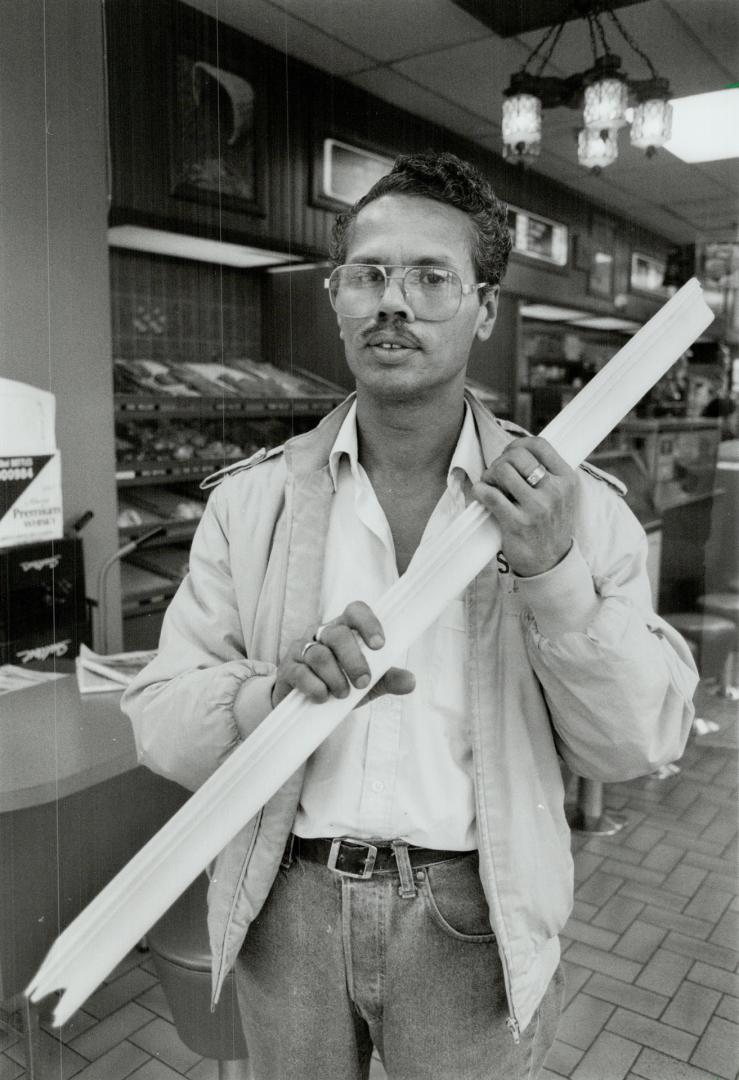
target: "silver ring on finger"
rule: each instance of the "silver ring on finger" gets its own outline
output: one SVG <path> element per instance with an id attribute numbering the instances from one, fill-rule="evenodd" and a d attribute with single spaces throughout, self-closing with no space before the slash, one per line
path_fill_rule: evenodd
<path id="1" fill-rule="evenodd" d="M 316 630 L 314 634 L 313 639 L 316 643 L 322 643 L 322 636 L 323 632 L 327 629 L 330 624 L 321 624 Z"/>
<path id="2" fill-rule="evenodd" d="M 306 662 L 305 658 L 308 651 L 313 647 L 321 643 L 314 638 L 306 642 L 302 648 L 300 654 L 299 658 L 301 662 Z"/>
<path id="3" fill-rule="evenodd" d="M 536 487 L 547 474 L 547 470 L 543 464 L 539 464 L 525 479 L 527 484 L 534 488 Z"/>

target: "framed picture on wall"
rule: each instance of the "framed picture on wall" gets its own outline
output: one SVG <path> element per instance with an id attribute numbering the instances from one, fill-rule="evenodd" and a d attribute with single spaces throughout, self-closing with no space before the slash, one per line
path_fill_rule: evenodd
<path id="1" fill-rule="evenodd" d="M 568 231 L 566 226 L 534 213 L 509 206 L 508 211 L 508 224 L 515 253 L 558 267 L 566 267 L 568 259 Z"/>
<path id="2" fill-rule="evenodd" d="M 630 286 L 631 291 L 646 293 L 656 296 L 666 297 L 670 294 L 663 283 L 666 267 L 666 260 L 634 251 L 631 255 Z"/>
<path id="3" fill-rule="evenodd" d="M 335 138 L 323 138 L 318 145 L 314 158 L 313 181 L 313 200 L 317 205 L 330 209 L 340 210 L 350 206 L 365 194 L 376 181 L 390 171 L 393 163 L 393 157 L 356 146 Z"/>
<path id="4" fill-rule="evenodd" d="M 219 55 L 217 64 L 204 48 L 185 48 L 181 42 L 170 58 L 173 87 L 170 114 L 170 182 L 172 194 L 182 198 L 216 203 L 228 209 L 262 214 L 262 163 L 259 159 L 264 144 L 264 112 L 258 86 L 243 59 Z"/>
<path id="5" fill-rule="evenodd" d="M 592 295 L 609 299 L 613 296 L 614 282 L 614 254 L 610 251 L 606 251 L 596 248 L 591 253 L 590 263 L 588 273 L 588 292 Z"/>

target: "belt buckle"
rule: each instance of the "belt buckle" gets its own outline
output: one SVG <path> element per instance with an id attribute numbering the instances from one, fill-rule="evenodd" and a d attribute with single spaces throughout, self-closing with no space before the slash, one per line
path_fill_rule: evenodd
<path id="1" fill-rule="evenodd" d="M 339 875 L 362 880 L 366 880 L 372 877 L 378 850 L 376 845 L 360 839 L 349 837 L 338 837 L 333 840 L 327 862 L 327 867 Z M 360 872 L 344 869 L 336 864 L 341 859 L 341 850 L 343 844 L 350 849 L 365 851 L 364 866 Z"/>

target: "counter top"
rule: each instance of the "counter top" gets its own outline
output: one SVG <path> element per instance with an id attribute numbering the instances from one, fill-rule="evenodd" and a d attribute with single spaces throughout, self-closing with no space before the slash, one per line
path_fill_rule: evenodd
<path id="1" fill-rule="evenodd" d="M 130 722 L 119 709 L 120 692 L 80 695 L 75 675 L 66 675 L 56 680 L 1 695 L 0 701 L 0 814 L 54 801 L 135 768 L 137 764 L 134 740 Z"/>

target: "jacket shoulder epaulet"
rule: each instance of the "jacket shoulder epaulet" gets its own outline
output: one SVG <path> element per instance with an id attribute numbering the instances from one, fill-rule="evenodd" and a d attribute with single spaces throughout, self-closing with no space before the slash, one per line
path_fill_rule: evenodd
<path id="1" fill-rule="evenodd" d="M 250 469 L 271 458 L 278 456 L 284 452 L 284 447 L 281 445 L 268 450 L 264 446 L 247 458 L 236 461 L 220 469 L 206 477 L 199 485 L 201 490 L 208 490 L 217 486 L 226 478 Z"/>
<path id="2" fill-rule="evenodd" d="M 594 478 L 604 482 L 617 492 L 622 497 L 626 495 L 628 490 L 626 485 L 619 479 L 611 474 L 599 468 L 587 461 L 581 463 L 580 468 Z"/>
<path id="3" fill-rule="evenodd" d="M 590 475 L 595 478 L 606 483 L 618 493 L 622 497 L 626 495 L 628 489 L 624 483 L 616 477 L 609 473 L 586 461 L 581 463 L 581 468 Z M 530 434 L 527 430 L 516 424 L 511 421 L 496 418 L 497 422 L 505 431 L 517 436 L 526 436 Z"/>

